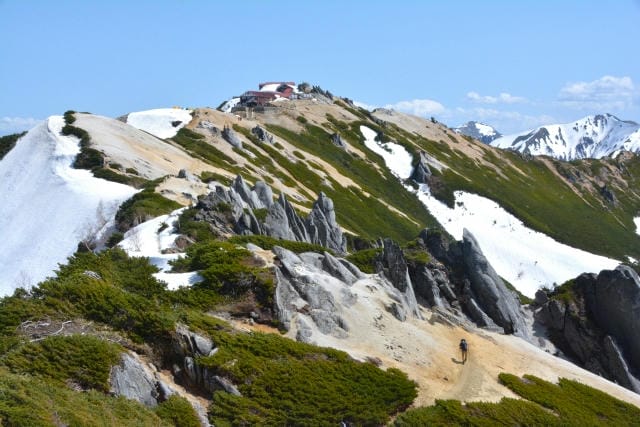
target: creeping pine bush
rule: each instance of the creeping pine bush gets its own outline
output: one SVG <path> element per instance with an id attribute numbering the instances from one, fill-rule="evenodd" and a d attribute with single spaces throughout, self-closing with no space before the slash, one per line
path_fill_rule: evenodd
<path id="1" fill-rule="evenodd" d="M 463 405 L 460 401 L 448 400 L 437 400 L 435 406 L 412 409 L 399 416 L 395 422 L 395 426 L 450 425 L 494 425 L 549 426 L 593 426 L 597 425 L 626 426 L 638 425 L 640 418 L 640 408 L 620 400 L 593 388 L 574 381 L 561 378 L 557 385 L 527 374 L 522 378 L 510 374 L 502 373 L 498 376 L 502 383 L 523 399 L 503 398 L 499 403 L 472 402 Z"/>

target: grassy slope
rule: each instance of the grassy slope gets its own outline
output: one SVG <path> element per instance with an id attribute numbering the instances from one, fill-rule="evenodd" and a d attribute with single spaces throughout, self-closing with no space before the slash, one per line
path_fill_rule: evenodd
<path id="1" fill-rule="evenodd" d="M 561 378 L 557 385 L 529 375 L 520 378 L 509 374 L 501 374 L 500 379 L 503 384 L 524 399 L 503 398 L 499 403 L 476 402 L 464 404 L 458 401 L 437 401 L 434 406 L 410 410 L 399 416 L 395 422 L 395 426 L 454 425 L 514 425 L 531 426 L 535 425 L 556 426 L 575 426 L 598 425 L 623 426 L 637 425 L 640 421 L 640 408 L 619 400 L 597 390 L 574 381 Z"/>

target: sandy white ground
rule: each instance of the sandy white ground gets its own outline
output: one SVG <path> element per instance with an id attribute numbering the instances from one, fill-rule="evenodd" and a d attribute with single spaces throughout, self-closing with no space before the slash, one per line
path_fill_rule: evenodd
<path id="1" fill-rule="evenodd" d="M 164 139 L 173 137 L 183 127 L 190 122 L 192 118 L 190 110 L 175 108 L 164 108 L 130 113 L 127 117 L 127 124 L 152 134 L 160 138 Z M 180 121 L 180 123 L 175 126 L 171 123 Z"/>
<path id="2" fill-rule="evenodd" d="M 170 273 L 171 267 L 169 262 L 183 256 L 177 253 L 162 253 L 167 249 L 175 248 L 175 240 L 178 235 L 174 225 L 184 208 L 173 211 L 168 215 L 162 215 L 139 225 L 126 232 L 124 240 L 117 245 L 126 251 L 130 256 L 141 257 L 148 257 L 151 264 L 159 268 L 160 272 L 153 274 L 156 278 L 167 283 L 169 289 L 174 290 L 182 286 L 189 286 L 202 280 L 197 272 L 181 273 Z"/>
<path id="3" fill-rule="evenodd" d="M 562 283 L 584 272 L 598 272 L 604 269 L 611 269 L 618 265 L 620 261 L 599 256 L 562 244 L 543 234 L 529 229 L 518 219 L 506 211 L 492 200 L 473 194 L 459 191 L 455 193 L 456 201 L 453 210 L 431 196 L 427 185 L 422 185 L 417 195 L 429 211 L 454 238 L 461 239 L 464 227 L 468 229 L 476 238 L 483 252 L 497 273 L 514 285 L 519 291 L 532 298 L 539 287 Z M 409 177 L 411 173 L 411 155 L 400 145 L 393 143 L 384 144 L 387 149 L 381 148 L 379 143 L 374 140 L 375 132 L 368 128 L 361 126 L 361 131 L 368 147 L 383 157 L 388 168 L 401 179 Z M 408 191 L 414 190 L 407 186 Z"/>
<path id="4" fill-rule="evenodd" d="M 75 169 L 70 166 L 79 150 L 77 138 L 59 134 L 65 122 L 61 116 L 54 116 L 29 131 L 5 157 L 0 163 L 0 262 L 0 295 L 11 294 L 16 287 L 33 285 L 53 274 L 59 263 L 64 263 L 76 250 L 79 241 L 90 234 L 101 233 L 110 226 L 118 206 L 136 192 L 132 187 L 96 178 L 87 170 Z"/>

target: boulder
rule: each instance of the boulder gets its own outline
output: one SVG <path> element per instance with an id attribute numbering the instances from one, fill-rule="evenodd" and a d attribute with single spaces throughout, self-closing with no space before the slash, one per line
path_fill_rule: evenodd
<path id="1" fill-rule="evenodd" d="M 111 369 L 110 378 L 111 393 L 117 396 L 121 396 L 138 401 L 148 407 L 155 407 L 158 403 L 158 382 L 153 373 L 148 371 L 142 362 L 134 354 L 128 353 L 122 353 L 120 364 L 115 366 Z"/>

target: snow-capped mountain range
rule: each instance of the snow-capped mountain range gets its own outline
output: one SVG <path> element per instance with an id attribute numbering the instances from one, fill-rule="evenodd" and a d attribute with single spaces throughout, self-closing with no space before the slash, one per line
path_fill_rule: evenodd
<path id="1" fill-rule="evenodd" d="M 472 137 L 484 143 L 488 144 L 498 138 L 502 137 L 502 134 L 498 132 L 495 128 L 486 124 L 475 121 L 470 121 L 465 124 L 461 126 L 453 129 L 454 131 L 460 134 Z"/>
<path id="2" fill-rule="evenodd" d="M 574 122 L 562 124 L 545 125 L 530 131 L 506 136 L 494 140 L 489 144 L 495 147 L 514 150 L 533 155 L 546 155 L 567 161 L 586 158 L 600 158 L 616 154 L 622 150 L 640 153 L 640 125 L 631 121 L 624 121 L 610 114 L 586 116 Z"/>

